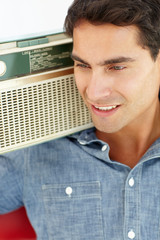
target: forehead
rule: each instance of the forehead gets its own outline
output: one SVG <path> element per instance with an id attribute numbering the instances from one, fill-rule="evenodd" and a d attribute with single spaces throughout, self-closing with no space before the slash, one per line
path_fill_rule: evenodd
<path id="1" fill-rule="evenodd" d="M 138 44 L 139 31 L 137 27 L 133 25 L 129 26 L 121 27 L 110 24 L 94 25 L 86 21 L 82 21 L 74 28 L 73 35 L 73 53 L 78 54 L 86 55 L 95 54 L 96 57 L 97 53 L 99 56 L 105 54 L 109 55 L 110 57 L 114 57 L 117 55 L 121 55 L 131 53 L 141 49 L 142 51 L 142 47 Z"/>

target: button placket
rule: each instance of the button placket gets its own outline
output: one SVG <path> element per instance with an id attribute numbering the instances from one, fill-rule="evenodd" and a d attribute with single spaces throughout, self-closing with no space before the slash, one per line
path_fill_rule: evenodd
<path id="1" fill-rule="evenodd" d="M 127 237 L 127 239 L 139 239 L 140 232 L 139 219 L 139 215 L 140 195 L 139 197 L 140 191 L 140 187 L 141 171 L 141 167 L 139 166 L 132 170 L 131 171 L 126 182 L 125 191 L 125 234 Z"/>

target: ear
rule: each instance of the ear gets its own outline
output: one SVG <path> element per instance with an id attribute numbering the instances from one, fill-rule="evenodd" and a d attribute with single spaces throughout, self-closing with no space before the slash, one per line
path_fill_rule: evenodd
<path id="1" fill-rule="evenodd" d="M 160 49 L 159 52 L 157 56 L 157 59 L 156 59 L 159 69 L 159 73 L 160 71 Z M 160 99 L 160 86 L 159 88 L 159 101 Z M 160 85 L 160 78 L 159 80 L 159 87 Z M 160 77 L 160 74 L 159 75 Z"/>
<path id="2" fill-rule="evenodd" d="M 160 49 L 158 53 L 158 54 L 155 60 L 155 63 L 157 67 L 157 69 L 159 72 L 159 77 L 160 75 Z"/>

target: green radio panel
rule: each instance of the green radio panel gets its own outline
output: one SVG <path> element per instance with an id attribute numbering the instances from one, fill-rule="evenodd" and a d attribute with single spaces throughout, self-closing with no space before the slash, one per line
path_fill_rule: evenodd
<path id="1" fill-rule="evenodd" d="M 6 80 L 27 75 L 45 71 L 50 70 L 51 70 L 73 66 L 73 62 L 70 56 L 72 49 L 72 43 L 67 43 L 65 44 L 45 47 L 32 50 L 25 50 L 27 51 L 9 53 L 9 54 L 0 55 L 0 61 L 4 62 L 6 66 L 6 71 L 4 75 L 0 76 L 0 80 Z"/>

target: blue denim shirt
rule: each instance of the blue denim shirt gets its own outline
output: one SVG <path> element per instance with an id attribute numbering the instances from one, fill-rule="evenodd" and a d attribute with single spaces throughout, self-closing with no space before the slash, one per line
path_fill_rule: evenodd
<path id="1" fill-rule="evenodd" d="M 29 219 L 37 234 L 38 240 L 126 240 L 130 239 L 141 240 L 160 240 L 160 139 L 157 140 L 150 148 L 135 167 L 131 169 L 127 166 L 111 160 L 108 155 L 109 151 L 109 146 L 105 143 L 97 139 L 93 128 L 71 136 L 59 139 L 14 152 L 6 154 L 0 157 L 0 214 L 4 213 L 25 205 Z"/>

